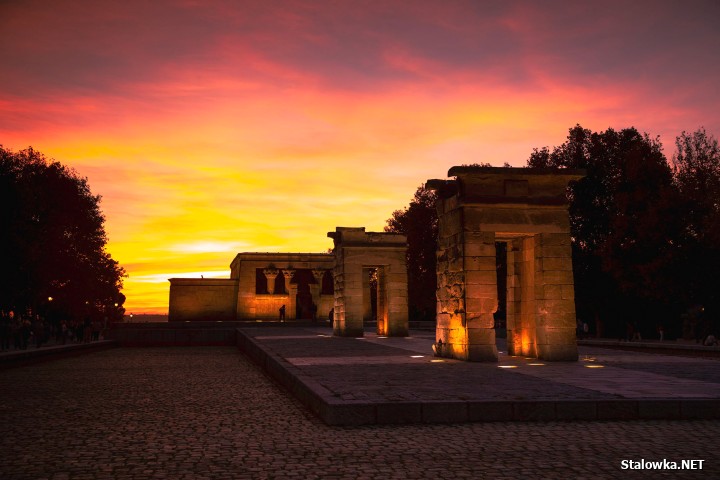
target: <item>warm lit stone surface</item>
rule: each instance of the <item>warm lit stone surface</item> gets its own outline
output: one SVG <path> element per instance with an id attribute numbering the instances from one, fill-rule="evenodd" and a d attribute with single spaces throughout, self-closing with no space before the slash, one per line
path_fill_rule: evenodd
<path id="1" fill-rule="evenodd" d="M 719 478 L 720 472 L 715 458 L 720 429 L 719 421 L 674 421 L 511 423 L 475 423 L 448 425 L 381 425 L 362 427 L 328 427 L 313 417 L 231 348 L 116 349 L 94 354 L 0 372 L 0 420 L 2 424 L 0 474 L 3 480 L 56 479 L 328 479 L 589 478 Z M 704 471 L 621 471 L 620 460 L 663 460 L 706 459 Z M 485 414 L 502 413 L 503 403 L 487 406 Z M 529 416 L 542 414 L 541 408 L 526 412 Z"/>
<path id="2" fill-rule="evenodd" d="M 170 279 L 171 283 L 169 305 L 169 317 L 174 321 L 236 321 L 236 304 L 238 281 L 231 279 L 178 279 Z"/>
<path id="3" fill-rule="evenodd" d="M 334 335 L 349 337 L 360 337 L 364 335 L 363 320 L 368 317 L 369 302 L 367 298 L 370 292 L 367 280 L 368 269 L 372 268 L 377 270 L 377 333 L 381 335 L 396 336 L 406 336 L 408 332 L 407 275 L 406 259 L 407 239 L 404 235 L 380 232 L 366 232 L 364 227 L 353 228 L 337 227 L 335 232 L 329 232 L 328 237 L 333 238 L 335 259 L 334 278 Z"/>
<path id="4" fill-rule="evenodd" d="M 438 289 L 437 294 L 437 349 L 440 356 L 475 361 L 496 361 L 499 356 L 495 347 L 494 316 L 498 308 L 496 242 L 504 242 L 507 248 L 507 326 L 510 352 L 547 360 L 576 361 L 574 287 L 570 241 L 570 228 L 565 197 L 568 182 L 583 177 L 580 171 L 549 172 L 519 168 L 453 167 L 448 174 L 456 180 L 430 180 L 427 185 L 438 192 L 439 236 L 437 258 Z"/>

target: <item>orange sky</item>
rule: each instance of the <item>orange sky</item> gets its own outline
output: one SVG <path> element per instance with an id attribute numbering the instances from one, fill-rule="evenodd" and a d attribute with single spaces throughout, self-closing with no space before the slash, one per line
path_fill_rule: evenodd
<path id="1" fill-rule="evenodd" d="M 34 1 L 0 2 L 0 145 L 16 150 L 31 146 L 86 175 L 94 193 L 102 195 L 110 252 L 128 271 L 125 288 L 127 313 L 166 313 L 170 276 L 229 276 L 229 263 L 239 251 L 326 251 L 332 244 L 325 234 L 338 226 L 362 226 L 380 231 L 393 210 L 405 207 L 417 187 L 428 178 L 443 178 L 452 165 L 481 162 L 522 166 L 534 147 L 559 145 L 576 122 L 592 130 L 633 126 L 661 139 L 671 157 L 675 135 L 701 127 L 720 135 L 720 31 L 716 24 L 720 8 L 712 2 L 598 2 L 346 1 Z"/>

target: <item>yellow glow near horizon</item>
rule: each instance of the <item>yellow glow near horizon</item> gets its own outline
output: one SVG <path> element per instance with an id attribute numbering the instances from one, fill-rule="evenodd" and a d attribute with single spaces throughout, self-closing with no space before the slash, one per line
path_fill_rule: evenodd
<path id="1" fill-rule="evenodd" d="M 125 3 L 76 0 L 69 9 L 66 2 L 5 2 L 0 9 L 0 49 L 8 75 L 0 75 L 0 144 L 15 151 L 31 146 L 87 177 L 93 193 L 101 195 L 110 254 L 127 270 L 124 289 L 127 313 L 167 313 L 170 277 L 228 278 L 230 261 L 241 251 L 326 252 L 333 244 L 325 235 L 337 226 L 364 226 L 369 231 L 381 231 L 393 211 L 406 207 L 417 187 L 430 178 L 445 178 L 450 166 L 483 162 L 522 166 L 535 147 L 559 145 L 575 123 L 594 130 L 634 126 L 668 142 L 683 130 L 717 126 L 713 74 L 691 79 L 685 67 L 682 78 L 662 83 L 678 58 L 666 64 L 668 47 L 655 52 L 656 69 L 636 76 L 637 57 L 620 58 L 612 49 L 613 69 L 606 73 L 594 59 L 607 54 L 605 42 L 587 42 L 583 32 L 607 25 L 579 7 L 549 14 L 543 6 L 500 5 L 493 9 L 479 9 L 470 2 L 421 3 L 410 9 L 394 1 L 317 7 L 295 2 L 259 2 L 250 9 L 224 2 L 138 2 L 130 14 Z M 615 38 L 637 35 L 640 18 L 612 15 Z M 564 28 L 577 13 L 588 25 L 568 32 Z M 693 58 L 703 52 L 696 46 L 713 42 L 694 42 Z M 666 19 L 676 16 L 658 8 Z M 703 54 L 714 60 L 715 50 Z"/>

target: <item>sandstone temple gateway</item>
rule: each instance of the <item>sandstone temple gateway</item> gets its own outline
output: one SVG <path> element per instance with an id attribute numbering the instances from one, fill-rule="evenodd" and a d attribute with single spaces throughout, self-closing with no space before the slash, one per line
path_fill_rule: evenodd
<path id="1" fill-rule="evenodd" d="M 569 217 L 565 192 L 569 182 L 580 180 L 585 172 L 577 170 L 552 171 L 526 168 L 454 167 L 448 172 L 449 180 L 429 180 L 426 185 L 438 193 L 439 238 L 437 256 L 437 303 L 435 351 L 437 355 L 469 361 L 496 361 L 498 357 L 493 317 L 498 308 L 497 247 L 503 245 L 507 259 L 505 285 L 508 353 L 560 361 L 577 361 L 576 326 Z M 364 335 L 364 325 L 371 319 L 377 320 L 377 334 L 388 336 L 408 336 L 406 236 L 382 232 L 366 232 L 364 228 L 339 227 L 328 235 L 335 245 L 331 253 L 241 253 L 231 262 L 229 279 L 170 279 L 169 321 L 192 321 L 278 320 L 279 310 L 284 304 L 286 321 L 317 318 L 324 319 L 332 312 L 334 335 L 356 337 Z"/>

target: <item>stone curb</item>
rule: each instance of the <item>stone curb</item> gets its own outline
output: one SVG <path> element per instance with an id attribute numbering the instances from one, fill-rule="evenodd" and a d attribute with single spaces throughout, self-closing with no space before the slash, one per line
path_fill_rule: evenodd
<path id="1" fill-rule="evenodd" d="M 114 340 L 102 340 L 97 342 L 53 346 L 37 348 L 29 348 L 26 350 L 7 352 L 0 354 L 0 368 L 10 368 L 42 361 L 54 360 L 60 358 L 84 354 L 119 346 L 118 342 Z"/>
<path id="2" fill-rule="evenodd" d="M 664 343 L 656 342 L 629 342 L 613 340 L 593 339 L 579 340 L 577 345 L 629 351 L 644 353 L 656 353 L 668 355 L 678 355 L 698 357 L 720 357 L 720 347 L 714 347 L 699 345 L 680 344 L 668 341 Z"/>
<path id="3" fill-rule="evenodd" d="M 302 404 L 328 425 L 347 426 L 378 424 L 399 424 L 436 423 L 558 421 L 662 420 L 720 419 L 720 399 L 647 399 L 524 401 L 511 400 L 505 401 L 435 401 L 370 403 L 359 401 L 345 401 L 338 398 L 316 381 L 306 375 L 240 329 L 237 329 L 237 347 L 273 379 L 279 383 L 298 399 Z"/>

